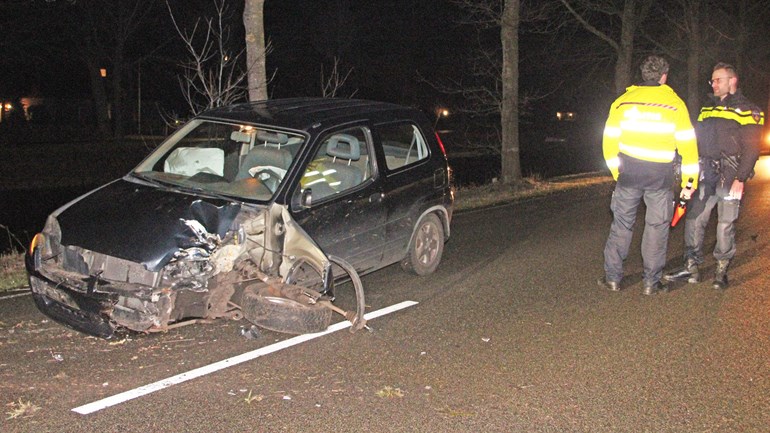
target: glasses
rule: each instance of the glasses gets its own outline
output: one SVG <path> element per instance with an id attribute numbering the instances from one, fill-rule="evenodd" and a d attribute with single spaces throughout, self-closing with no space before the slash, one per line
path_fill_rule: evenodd
<path id="1" fill-rule="evenodd" d="M 714 83 L 718 84 L 723 80 L 728 80 L 734 77 L 729 77 L 729 76 L 727 77 L 718 77 L 708 81 L 708 84 L 713 86 Z"/>

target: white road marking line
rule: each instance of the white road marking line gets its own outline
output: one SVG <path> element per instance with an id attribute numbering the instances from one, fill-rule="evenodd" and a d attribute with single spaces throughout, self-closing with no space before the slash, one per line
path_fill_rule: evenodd
<path id="1" fill-rule="evenodd" d="M 152 393 L 156 391 L 224 369 L 313 339 L 350 327 L 351 323 L 347 320 L 330 325 L 325 331 L 317 333 L 299 335 L 289 339 L 195 369 L 146 385 L 72 409 L 74 412 L 85 415 Z M 365 314 L 364 319 L 369 320 L 418 304 L 414 301 L 405 301 Z"/>

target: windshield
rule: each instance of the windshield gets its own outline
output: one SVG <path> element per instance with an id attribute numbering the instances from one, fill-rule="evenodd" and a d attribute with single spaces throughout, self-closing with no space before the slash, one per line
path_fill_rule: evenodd
<path id="1" fill-rule="evenodd" d="M 157 181 L 215 195 L 224 195 L 251 200 L 269 201 L 281 183 L 304 140 L 302 135 L 254 126 L 197 119 L 188 123 L 168 139 L 134 170 L 135 175 L 149 181 Z"/>

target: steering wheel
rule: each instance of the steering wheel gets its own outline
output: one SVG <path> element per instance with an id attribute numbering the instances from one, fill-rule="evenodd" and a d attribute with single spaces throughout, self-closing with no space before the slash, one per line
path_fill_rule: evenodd
<path id="1" fill-rule="evenodd" d="M 261 180 L 273 193 L 275 191 L 282 180 L 285 173 L 285 170 L 275 166 L 260 166 L 255 169 L 250 170 L 250 174 L 255 178 Z"/>

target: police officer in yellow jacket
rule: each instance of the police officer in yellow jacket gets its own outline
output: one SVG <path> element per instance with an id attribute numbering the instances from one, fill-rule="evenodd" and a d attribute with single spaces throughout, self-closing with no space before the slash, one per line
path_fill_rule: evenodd
<path id="1" fill-rule="evenodd" d="M 717 263 L 713 287 L 717 289 L 724 289 L 728 286 L 727 269 L 736 252 L 735 237 L 735 225 L 738 215 L 745 182 L 751 177 L 760 152 L 761 131 L 765 116 L 760 109 L 743 95 L 738 88 L 738 76 L 734 67 L 725 63 L 718 63 L 713 69 L 710 84 L 714 93 L 712 103 L 702 107 L 696 127 L 702 170 L 700 190 L 689 204 L 685 222 L 685 241 L 684 266 L 665 275 L 665 279 L 671 281 L 681 280 L 696 283 L 700 281 L 699 265 L 704 262 L 703 249 L 704 234 L 713 209 L 717 208 L 718 217 L 715 249 L 713 253 Z"/>
<path id="2" fill-rule="evenodd" d="M 675 180 L 674 161 L 678 150 L 682 160 L 682 198 L 689 199 L 691 191 L 696 189 L 699 175 L 698 154 L 695 134 L 686 105 L 666 83 L 669 67 L 666 60 L 657 56 L 649 56 L 641 66 L 643 84 L 629 87 L 611 106 L 603 137 L 603 151 L 606 162 L 617 183 L 611 201 L 613 220 L 604 251 L 604 276 L 598 280 L 599 285 L 614 291 L 619 291 L 623 272 L 623 262 L 627 258 L 639 204 L 643 198 L 646 206 L 645 226 L 642 241 L 644 295 L 650 295 L 667 288 L 661 281 L 665 263 L 670 222 L 673 214 L 673 187 Z M 692 190 L 683 187 L 691 177 L 694 181 Z"/>

